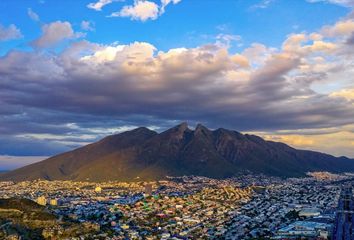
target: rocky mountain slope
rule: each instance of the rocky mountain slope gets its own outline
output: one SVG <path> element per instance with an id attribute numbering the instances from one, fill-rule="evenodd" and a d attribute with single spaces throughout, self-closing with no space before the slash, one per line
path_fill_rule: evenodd
<path id="1" fill-rule="evenodd" d="M 211 130 L 199 124 L 194 130 L 189 129 L 186 122 L 160 133 L 155 132 L 143 127 L 107 137 L 95 143 L 55 156 L 43 161 L 0 175 L 0 180 L 13 180 L 17 181 L 38 179 L 39 178 L 51 180 L 82 180 L 87 181 L 160 179 L 167 176 L 190 175 L 198 175 L 216 178 L 225 178 L 247 171 L 285 177 L 302 176 L 309 171 L 354 172 L 354 160 L 344 157 L 337 158 L 330 155 L 312 151 L 298 150 L 279 142 L 266 141 L 255 135 L 242 134 L 238 132 L 221 128 L 215 130 Z"/>

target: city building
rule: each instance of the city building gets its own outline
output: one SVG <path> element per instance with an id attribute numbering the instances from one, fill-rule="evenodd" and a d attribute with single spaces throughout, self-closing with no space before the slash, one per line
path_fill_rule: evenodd
<path id="1" fill-rule="evenodd" d="M 47 199 L 43 196 L 41 196 L 37 198 L 36 202 L 40 205 L 45 206 L 47 203 Z"/>

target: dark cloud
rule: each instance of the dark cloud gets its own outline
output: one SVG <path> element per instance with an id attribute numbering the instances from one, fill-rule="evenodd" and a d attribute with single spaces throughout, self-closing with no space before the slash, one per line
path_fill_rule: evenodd
<path id="1" fill-rule="evenodd" d="M 229 54 L 225 48 L 215 45 L 202 46 L 194 49 L 175 49 L 168 52 L 157 52 L 152 45 L 145 43 L 135 43 L 124 46 L 102 46 L 84 41 L 74 43 L 61 53 L 55 54 L 42 51 L 23 52 L 19 51 L 12 51 L 0 58 L 0 154 L 15 155 L 49 155 L 70 149 L 84 143 L 94 141 L 104 136 L 135 126 L 153 126 L 162 130 L 181 121 L 189 121 L 192 125 L 201 122 L 213 128 L 226 127 L 242 131 L 293 129 L 330 128 L 354 123 L 354 106 L 345 99 L 317 93 L 311 87 L 312 83 L 328 76 L 332 72 L 301 71 L 314 66 L 303 62 L 311 55 L 302 49 L 290 53 L 285 51 L 269 52 L 263 47 L 260 53 L 266 57 L 258 57 L 256 52 L 252 54 L 257 57 L 257 66 L 252 66 L 252 57 Z"/>
<path id="2" fill-rule="evenodd" d="M 57 142 L 50 142 L 46 140 L 39 140 L 29 139 L 17 137 L 2 135 L 0 138 L 0 155 L 21 156 L 49 156 L 63 152 L 72 149 L 72 148 Z"/>
<path id="3" fill-rule="evenodd" d="M 349 45 L 354 45 L 354 31 L 348 39 L 347 39 L 346 43 Z"/>

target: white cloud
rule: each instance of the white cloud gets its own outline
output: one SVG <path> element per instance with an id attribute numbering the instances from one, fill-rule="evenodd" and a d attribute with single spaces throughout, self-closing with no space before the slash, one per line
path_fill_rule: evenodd
<path id="1" fill-rule="evenodd" d="M 154 2 L 146 0 L 134 0 L 134 4 L 132 5 L 127 5 L 123 7 L 120 11 L 112 13 L 109 17 L 128 17 L 132 19 L 133 20 L 147 21 L 148 20 L 155 20 L 165 12 L 165 7 L 170 4 L 170 3 L 175 4 L 179 3 L 182 0 L 161 0 L 161 4 L 160 6 Z"/>
<path id="2" fill-rule="evenodd" d="M 111 17 L 129 17 L 133 20 L 136 20 L 145 21 L 149 19 L 153 20 L 157 19 L 159 12 L 159 8 L 157 4 L 153 2 L 149 1 L 141 0 L 135 0 L 133 5 L 128 5 L 123 7 L 119 12 L 115 12 L 111 14 Z"/>
<path id="3" fill-rule="evenodd" d="M 352 34 L 354 31 L 354 20 L 350 19 L 346 20 L 345 20 L 337 22 L 335 25 L 331 25 L 323 27 L 321 31 L 322 34 L 327 37 L 337 37 L 346 36 Z"/>
<path id="4" fill-rule="evenodd" d="M 34 12 L 31 8 L 28 8 L 28 12 L 27 10 L 28 15 L 32 20 L 37 22 L 40 21 L 40 18 L 38 14 Z"/>
<path id="5" fill-rule="evenodd" d="M 90 21 L 85 21 L 84 19 L 81 23 L 81 29 L 87 31 L 93 31 L 95 30 L 94 25 L 94 23 Z"/>
<path id="6" fill-rule="evenodd" d="M 0 41 L 5 41 L 22 38 L 23 36 L 20 30 L 13 24 L 11 24 L 7 27 L 4 26 L 0 24 Z"/>
<path id="7" fill-rule="evenodd" d="M 165 7 L 171 3 L 174 4 L 179 4 L 177 3 L 181 2 L 181 0 L 161 0 L 160 14 L 163 14 L 165 11 Z"/>
<path id="8" fill-rule="evenodd" d="M 66 22 L 56 21 L 42 26 L 42 36 L 34 41 L 32 42 L 33 46 L 40 48 L 43 48 L 55 46 L 58 43 L 66 39 L 70 39 L 77 38 L 83 36 L 83 34 L 81 33 L 75 33 L 70 23 Z"/>
<path id="9" fill-rule="evenodd" d="M 122 2 L 125 0 L 99 0 L 99 1 L 90 3 L 86 6 L 89 8 L 97 11 L 101 11 L 103 7 L 114 2 Z"/>
<path id="10" fill-rule="evenodd" d="M 238 35 L 228 34 L 221 33 L 216 36 L 217 44 L 221 46 L 230 47 L 233 42 L 237 42 L 241 41 L 242 37 Z"/>

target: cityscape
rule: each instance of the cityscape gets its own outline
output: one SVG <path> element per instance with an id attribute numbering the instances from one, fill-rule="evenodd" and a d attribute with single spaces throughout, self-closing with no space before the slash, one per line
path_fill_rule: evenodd
<path id="1" fill-rule="evenodd" d="M 0 240 L 354 240 L 354 0 L 62 0 L 0 0 Z"/>
<path id="2" fill-rule="evenodd" d="M 296 178 L 284 179 L 253 174 L 222 180 L 193 176 L 171 177 L 167 180 L 144 182 L 101 182 L 103 183 L 40 180 L 19 182 L 0 182 L 0 193 L 3 199 L 0 200 L 1 239 L 352 239 L 353 229 L 352 225 L 353 201 L 352 185 L 354 180 L 354 174 L 333 174 L 326 172 L 315 172 L 304 178 Z M 43 212 L 54 215 L 55 219 L 41 216 L 34 220 L 32 215 L 17 209 L 23 203 L 15 202 L 24 199 L 34 201 L 37 206 L 43 206 Z M 14 205 L 7 208 L 2 201 L 7 198 Z"/>

